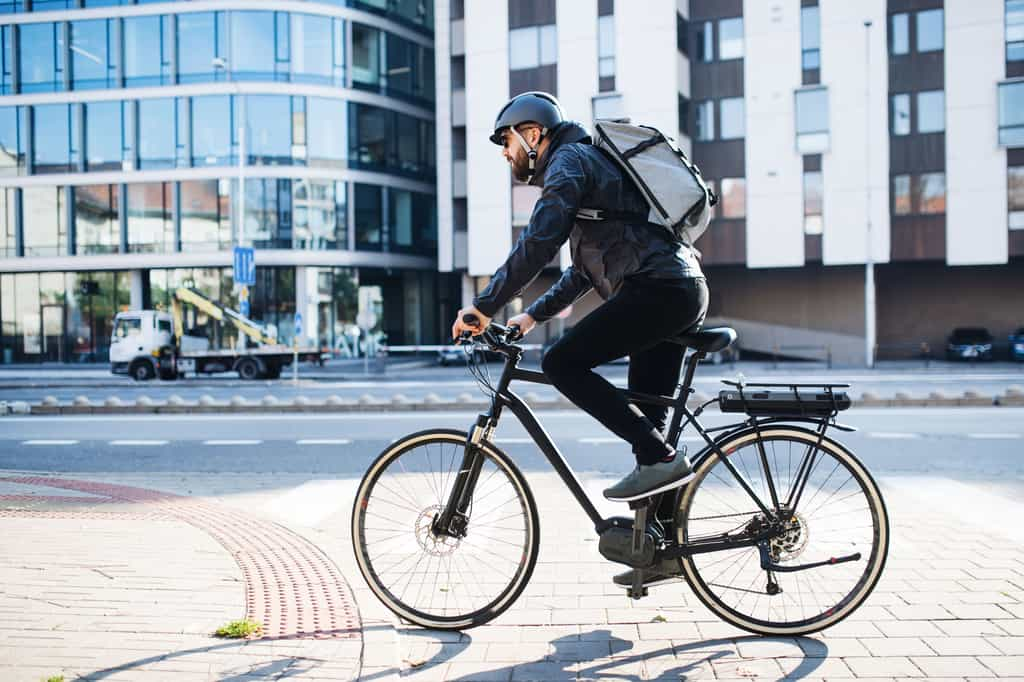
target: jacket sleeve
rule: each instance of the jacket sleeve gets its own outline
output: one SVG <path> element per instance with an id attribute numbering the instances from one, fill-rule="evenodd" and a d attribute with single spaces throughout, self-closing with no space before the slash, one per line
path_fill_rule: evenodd
<path id="1" fill-rule="evenodd" d="M 574 267 L 570 266 L 562 274 L 559 280 L 544 294 L 531 305 L 526 312 L 532 316 L 538 323 L 546 321 L 554 316 L 589 292 L 592 288 L 592 284 L 586 276 Z"/>
<path id="2" fill-rule="evenodd" d="M 535 206 L 529 223 L 504 263 L 495 273 L 486 289 L 474 299 L 474 306 L 484 314 L 490 317 L 525 288 L 557 254 L 561 246 L 568 238 L 574 223 L 577 210 L 586 191 L 587 180 L 579 153 L 571 149 L 557 150 L 545 173 L 543 191 Z"/>

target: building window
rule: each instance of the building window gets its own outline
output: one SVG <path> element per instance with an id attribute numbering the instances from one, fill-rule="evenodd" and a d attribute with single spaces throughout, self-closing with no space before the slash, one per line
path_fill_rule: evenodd
<path id="1" fill-rule="evenodd" d="M 0 96 L 14 93 L 14 85 L 13 72 L 14 66 L 13 37 L 14 27 L 9 25 L 0 27 L 0 63 Z"/>
<path id="2" fill-rule="evenodd" d="M 16 239 L 15 235 L 16 221 L 14 212 L 15 206 L 14 194 L 17 188 L 8 187 L 0 189 L 0 257 L 16 257 Z"/>
<path id="3" fill-rule="evenodd" d="M 451 82 L 453 90 L 465 89 L 465 56 L 451 57 Z"/>
<path id="4" fill-rule="evenodd" d="M 999 141 L 1000 145 L 1012 147 L 1024 146 L 1024 80 L 1010 83 L 1002 83 L 998 85 L 999 95 Z"/>
<path id="5" fill-rule="evenodd" d="M 230 165 L 231 161 L 231 144 L 235 136 L 230 95 L 191 97 L 192 166 Z"/>
<path id="6" fill-rule="evenodd" d="M 119 249 L 120 241 L 120 227 L 118 211 L 118 193 L 119 185 L 95 185 L 73 187 L 74 200 L 75 244 L 75 254 L 117 253 Z"/>
<path id="7" fill-rule="evenodd" d="M 689 114 L 689 100 L 681 94 L 677 94 L 677 109 L 678 129 L 680 133 L 687 136 L 690 134 L 688 118 Z"/>
<path id="8" fill-rule="evenodd" d="M 820 18 L 818 6 L 809 6 L 801 8 L 801 32 L 802 70 L 808 70 L 820 69 Z"/>
<path id="9" fill-rule="evenodd" d="M 937 91 L 917 92 L 917 133 L 943 132 L 945 127 L 944 91 Z"/>
<path id="10" fill-rule="evenodd" d="M 70 46 L 73 90 L 115 87 L 116 65 L 118 51 L 114 44 L 114 20 L 102 20 L 78 21 L 69 23 L 71 40 Z"/>
<path id="11" fill-rule="evenodd" d="M 598 61 L 599 91 L 606 92 L 615 90 L 615 44 L 614 15 L 609 14 L 598 18 Z"/>
<path id="12" fill-rule="evenodd" d="M 916 38 L 917 44 L 916 48 L 918 52 L 936 51 L 944 49 L 944 13 L 942 8 L 918 12 L 916 16 Z"/>
<path id="13" fill-rule="evenodd" d="M 1024 0 L 1006 0 L 1005 17 L 1006 61 L 1024 61 Z"/>
<path id="14" fill-rule="evenodd" d="M 712 99 L 706 101 L 698 102 L 695 107 L 695 116 L 696 140 L 701 141 L 709 141 L 713 140 L 715 136 L 714 113 L 714 103 Z"/>
<path id="15" fill-rule="evenodd" d="M 179 188 L 181 235 L 181 251 L 216 251 L 230 246 L 232 241 L 231 216 L 231 182 L 222 180 L 181 181 Z"/>
<path id="16" fill-rule="evenodd" d="M 555 64 L 557 60 L 557 32 L 554 24 L 535 26 L 513 29 L 509 31 L 509 58 L 510 70 L 517 70 Z"/>
<path id="17" fill-rule="evenodd" d="M 176 104 L 172 98 L 138 100 L 138 156 L 140 169 L 173 168 L 176 164 L 177 147 L 175 138 L 176 124 Z M 213 121 L 202 121 L 203 125 Z M 198 100 L 207 98 L 195 98 Z"/>
<path id="18" fill-rule="evenodd" d="M 891 96 L 890 101 L 890 129 L 893 136 L 902 136 L 909 135 L 911 131 L 910 94 L 896 94 Z"/>
<path id="19" fill-rule="evenodd" d="M 56 173 L 73 172 L 77 170 L 78 156 L 77 142 L 78 138 L 78 126 L 77 105 L 59 104 L 33 106 L 33 172 L 38 173 Z"/>
<path id="20" fill-rule="evenodd" d="M 64 24 L 54 23 L 18 25 L 20 58 L 19 74 L 20 78 L 20 89 L 22 93 L 47 92 L 63 90 L 64 53 L 63 46 Z"/>
<path id="21" fill-rule="evenodd" d="M 174 251 L 174 232 L 171 207 L 171 183 L 133 183 L 127 185 L 127 209 L 128 251 L 135 253 L 168 253 Z"/>
<path id="22" fill-rule="evenodd" d="M 676 22 L 677 33 L 676 37 L 677 41 L 677 51 L 685 55 L 689 56 L 688 47 L 688 33 L 689 27 L 687 19 L 682 16 L 681 14 L 677 13 Z"/>
<path id="23" fill-rule="evenodd" d="M 281 165 L 290 164 L 292 160 L 292 104 L 290 95 L 248 95 L 245 102 L 246 124 L 246 163 L 256 165 Z"/>
<path id="24" fill-rule="evenodd" d="M 798 152 L 802 154 L 812 154 L 826 152 L 829 146 L 829 128 L 828 91 L 825 87 L 816 89 L 800 90 L 796 92 L 796 129 L 797 137 L 796 144 Z"/>
<path id="25" fill-rule="evenodd" d="M 124 63 L 125 86 L 147 86 L 171 83 L 171 54 L 174 44 L 174 16 L 145 16 L 143 17 L 128 17 L 123 19 Z M 181 14 L 179 22 L 189 15 Z M 179 58 L 188 59 L 183 54 Z M 189 25 L 183 21 L 184 26 Z"/>
<path id="26" fill-rule="evenodd" d="M 889 23 L 890 33 L 889 37 L 890 49 L 890 53 L 894 55 L 901 55 L 909 53 L 909 15 L 906 13 L 891 14 Z"/>
<path id="27" fill-rule="evenodd" d="M 713 22 L 699 22 L 695 32 L 695 44 L 697 51 L 697 61 L 705 63 L 709 63 L 714 61 Z"/>
<path id="28" fill-rule="evenodd" d="M 23 228 L 24 229 L 23 242 L 25 256 L 51 256 L 67 254 L 67 219 L 64 200 L 64 188 L 52 187 L 26 187 L 22 189 Z"/>
<path id="29" fill-rule="evenodd" d="M 893 214 L 898 216 L 915 215 L 944 214 L 946 210 L 946 195 L 945 172 L 937 172 L 914 175 L 897 175 L 892 177 L 892 190 Z"/>
<path id="30" fill-rule="evenodd" d="M 24 171 L 25 163 L 25 137 L 27 129 L 26 122 L 28 107 L 0 107 L 0 175 L 5 176 L 18 175 Z"/>
<path id="31" fill-rule="evenodd" d="M 254 248 L 290 248 L 292 244 L 292 206 L 291 183 L 290 179 L 261 178 L 246 180 L 244 197 L 245 211 L 243 228 L 245 232 L 238 237 L 244 241 L 252 241 Z"/>
<path id="32" fill-rule="evenodd" d="M 224 79 L 228 65 L 227 42 L 228 33 L 227 16 L 225 12 L 187 12 L 176 15 L 178 50 L 178 81 L 182 83 L 191 83 Z"/>
<path id="33" fill-rule="evenodd" d="M 347 107 L 344 101 L 335 99 L 308 97 L 307 104 L 306 129 L 308 138 L 307 145 L 310 166 L 333 167 L 343 167 L 347 158 L 348 144 Z"/>
<path id="34" fill-rule="evenodd" d="M 592 103 L 594 119 L 611 119 L 623 117 L 625 112 L 623 110 L 623 99 L 621 95 L 616 95 L 612 96 L 608 96 L 594 97 Z"/>
<path id="35" fill-rule="evenodd" d="M 383 192 L 381 187 L 356 183 L 354 188 L 355 243 L 357 249 L 368 250 L 381 250 L 382 246 L 383 210 Z"/>
<path id="36" fill-rule="evenodd" d="M 1024 230 L 1024 166 L 1012 166 L 1008 168 L 1008 211 L 1009 229 L 1014 230 Z"/>
<path id="37" fill-rule="evenodd" d="M 745 123 L 744 100 L 741 96 L 737 98 L 724 98 L 719 101 L 720 125 L 720 139 L 739 139 L 744 137 L 745 133 Z"/>
<path id="38" fill-rule="evenodd" d="M 275 43 L 275 23 L 274 12 L 264 11 L 234 11 L 229 14 L 232 38 L 229 62 L 229 67 L 234 78 L 242 80 L 260 80 L 275 79 L 276 64 Z"/>
<path id="39" fill-rule="evenodd" d="M 823 176 L 821 171 L 805 171 L 803 175 L 804 217 L 804 233 L 810 235 L 820 235 L 823 231 Z"/>
<path id="40" fill-rule="evenodd" d="M 352 76 L 354 84 L 358 87 L 363 86 L 373 90 L 379 89 L 381 78 L 381 61 L 380 32 L 376 29 L 358 24 L 353 24 L 352 31 Z"/>
<path id="41" fill-rule="evenodd" d="M 721 194 L 720 196 L 721 218 L 745 218 L 745 178 L 723 178 L 720 182 Z"/>
<path id="42" fill-rule="evenodd" d="M 85 150 L 86 170 L 120 170 L 122 166 L 122 151 L 125 147 L 124 132 L 124 110 L 130 103 L 114 101 L 84 103 L 86 133 Z"/>
<path id="43" fill-rule="evenodd" d="M 743 17 L 736 17 L 718 21 L 719 51 L 719 60 L 725 60 L 742 58 L 744 54 L 743 27 Z"/>
<path id="44" fill-rule="evenodd" d="M 312 250 L 347 248 L 347 219 L 345 183 L 340 181 L 308 179 L 298 179 L 293 181 L 293 248 Z"/>

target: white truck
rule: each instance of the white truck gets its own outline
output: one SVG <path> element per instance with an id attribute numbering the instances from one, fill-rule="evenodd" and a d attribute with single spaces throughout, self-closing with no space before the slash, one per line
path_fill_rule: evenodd
<path id="1" fill-rule="evenodd" d="M 236 371 L 240 378 L 247 380 L 279 378 L 283 368 L 295 361 L 307 360 L 322 363 L 323 357 L 318 349 L 290 347 L 277 343 L 275 332 L 210 299 L 193 289 L 182 287 L 175 291 L 171 313 L 154 310 L 129 311 L 116 314 L 110 348 L 111 371 L 115 374 L 126 374 L 138 381 L 146 381 L 158 377 L 164 380 L 184 378 L 188 372 L 196 375 Z M 233 326 L 239 333 L 238 342 L 234 348 L 213 349 L 207 336 L 194 336 L 185 333 L 182 306 L 189 303 L 212 319 Z M 257 344 L 249 348 L 249 340 Z"/>

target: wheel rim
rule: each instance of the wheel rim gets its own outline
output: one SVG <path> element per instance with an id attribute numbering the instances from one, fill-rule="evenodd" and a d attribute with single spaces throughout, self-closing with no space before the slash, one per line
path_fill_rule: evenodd
<path id="1" fill-rule="evenodd" d="M 883 502 L 869 474 L 851 457 L 825 440 L 794 516 L 790 519 L 785 533 L 768 543 L 774 561 L 784 566 L 805 564 L 860 552 L 861 560 L 794 572 L 774 572 L 774 578 L 782 592 L 769 595 L 767 573 L 761 569 L 758 548 L 747 548 L 697 555 L 684 560 L 684 568 L 701 600 L 729 622 L 760 633 L 812 632 L 839 621 L 861 604 L 875 585 L 884 563 L 888 542 L 888 526 Z M 681 516 L 687 521 L 677 526 L 680 542 L 742 529 L 746 525 L 763 519 L 763 515 L 714 453 L 698 469 L 697 476 L 684 495 Z M 800 455 L 817 440 L 815 435 L 790 430 L 764 434 L 764 448 L 781 500 L 786 499 L 795 479 Z M 725 451 L 732 463 L 770 507 L 770 497 L 754 435 L 732 442 Z"/>
<path id="2" fill-rule="evenodd" d="M 403 617 L 425 626 L 460 627 L 488 621 L 509 606 L 524 586 L 535 562 L 535 513 L 520 482 L 504 464 L 485 450 L 486 457 L 473 498 L 466 538 L 456 539 L 436 535 L 430 530 L 436 513 L 444 506 L 461 462 L 465 438 L 433 435 L 403 443 L 381 457 L 370 470 L 360 488 L 353 517 L 353 534 L 358 562 L 369 585 L 387 606 Z"/>

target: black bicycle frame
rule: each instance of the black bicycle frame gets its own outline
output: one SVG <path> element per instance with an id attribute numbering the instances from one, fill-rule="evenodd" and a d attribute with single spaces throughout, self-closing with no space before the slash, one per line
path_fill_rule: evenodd
<path id="1" fill-rule="evenodd" d="M 514 380 L 551 385 L 551 380 L 541 372 L 518 368 L 522 351 L 514 346 L 505 346 L 506 360 L 488 411 L 479 415 L 469 434 L 462 462 L 447 503 L 434 522 L 435 532 L 453 535 L 464 535 L 472 494 L 484 460 L 479 451 L 481 442 L 490 438 L 504 408 L 511 410 L 547 459 L 594 525 L 599 535 L 614 524 L 601 516 L 573 471 L 531 409 L 508 385 Z M 773 509 L 767 507 L 721 449 L 720 444 L 746 427 L 755 430 L 763 467 L 769 471 L 759 431 L 760 425 L 781 421 L 813 422 L 819 426 L 819 440 L 813 452 L 805 453 L 798 476 L 809 477 L 814 457 L 823 440 L 827 422 L 805 418 L 773 419 L 752 417 L 745 421 L 705 430 L 696 418 L 711 401 L 691 412 L 686 405 L 697 363 L 706 355 L 698 351 L 688 359 L 685 377 L 676 398 L 623 390 L 623 394 L 632 402 L 662 405 L 674 410 L 667 441 L 674 447 L 684 429 L 692 423 L 707 444 L 696 456 L 694 466 L 714 452 L 768 519 L 777 519 L 781 509 L 774 485 L 770 483 Z M 777 535 L 778 531 L 766 530 L 758 533 L 700 541 L 672 548 L 667 555 L 680 556 L 755 545 Z M 785 509 L 793 510 L 803 488 L 802 484 L 792 491 Z M 711 433 L 726 431 L 723 437 L 711 438 Z"/>

